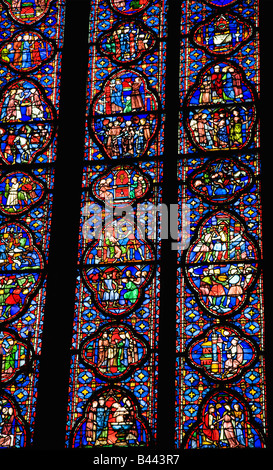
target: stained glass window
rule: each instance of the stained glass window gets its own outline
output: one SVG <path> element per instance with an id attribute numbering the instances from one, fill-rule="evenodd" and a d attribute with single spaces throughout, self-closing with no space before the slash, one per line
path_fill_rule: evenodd
<path id="1" fill-rule="evenodd" d="M 89 463 L 121 464 L 126 461 L 144 464 L 174 464 L 205 449 L 222 449 L 259 449 L 268 447 L 268 398 L 269 376 L 268 355 L 270 308 L 264 301 L 264 284 L 270 287 L 270 276 L 264 270 L 264 251 L 270 254 L 270 236 L 265 247 L 267 221 L 263 214 L 270 179 L 269 158 L 260 142 L 260 35 L 265 38 L 271 18 L 262 12 L 263 31 L 260 16 L 265 0 L 12 0 L 0 0 L 0 301 L 0 448 L 65 449 L 77 465 L 82 454 Z M 107 460 L 123 450 L 125 460 Z"/>
<path id="2" fill-rule="evenodd" d="M 58 121 L 59 79 L 62 51 L 64 16 L 64 0 L 30 1 L 13 1 L 3 0 L 0 4 L 0 70 L 1 78 L 0 121 L 0 169 L 1 173 L 0 188 L 1 199 L 0 206 L 1 283 L 0 292 L 0 362 L 1 394 L 0 399 L 1 427 L 0 448 L 27 447 L 33 443 L 33 434 L 35 427 L 36 407 L 40 362 L 39 358 L 42 346 L 44 314 L 46 297 L 47 265 L 50 239 L 54 181 L 54 171 L 57 149 L 56 127 Z"/>
<path id="3" fill-rule="evenodd" d="M 67 429 L 67 447 L 80 448 L 99 446 L 149 446 L 156 439 L 157 425 L 157 392 L 160 267 L 160 235 L 156 211 L 162 200 L 162 157 L 164 150 L 164 119 L 166 32 L 166 1 L 117 2 L 96 1 L 91 4 L 89 31 L 89 58 L 85 152 L 83 158 L 82 213 L 79 240 L 78 272 L 73 333 Z"/>
<path id="4" fill-rule="evenodd" d="M 179 199 L 190 207 L 191 239 L 188 249 L 179 255 L 177 283 L 179 308 L 177 318 L 178 337 L 177 384 L 177 399 L 180 408 L 177 414 L 176 437 L 177 446 L 187 449 L 212 448 L 264 448 L 267 425 L 265 397 L 263 281 L 261 268 L 262 248 L 260 161 L 260 138 L 257 99 L 260 91 L 258 17 L 258 1 L 194 1 L 182 2 L 181 31 L 180 100 L 181 104 L 179 144 L 181 156 L 178 163 Z"/>

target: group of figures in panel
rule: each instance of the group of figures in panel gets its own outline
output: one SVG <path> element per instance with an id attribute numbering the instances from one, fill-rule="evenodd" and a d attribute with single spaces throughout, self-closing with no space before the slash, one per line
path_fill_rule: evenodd
<path id="1" fill-rule="evenodd" d="M 249 233 L 245 221 L 234 212 L 215 210 L 200 221 L 191 244 L 184 257 L 186 279 L 202 311 L 219 322 L 205 329 L 187 344 L 186 351 L 187 363 L 220 388 L 213 389 L 203 397 L 195 422 L 187 430 L 183 444 L 185 448 L 231 448 L 264 447 L 264 439 L 260 424 L 253 419 L 252 412 L 242 393 L 232 390 L 228 391 L 224 384 L 236 382 L 257 364 L 260 354 L 256 341 L 232 323 L 235 314 L 242 311 L 258 278 L 260 257 L 258 245 Z M 202 151 L 243 149 L 251 143 L 256 120 L 255 89 L 236 62 L 217 57 L 230 55 L 250 39 L 254 33 L 254 28 L 249 22 L 225 9 L 237 0 L 205 0 L 209 5 L 218 8 L 216 12 L 194 28 L 191 37 L 192 41 L 214 57 L 214 61 L 203 67 L 186 97 L 184 106 L 186 131 L 190 140 L 196 148 Z M 235 201 L 254 185 L 254 176 L 250 167 L 242 163 L 240 155 L 223 155 L 215 158 L 210 157 L 204 164 L 191 173 L 188 179 L 188 188 L 202 200 L 217 206 Z"/>
<path id="2" fill-rule="evenodd" d="M 205 448 L 211 448 L 222 449 L 227 448 L 231 449 L 238 448 L 259 448 L 264 446 L 263 440 L 259 431 L 251 419 L 251 412 L 248 406 L 244 403 L 239 395 L 223 391 L 210 393 L 210 397 L 202 404 L 198 425 L 192 426 L 187 441 L 186 448 L 190 449 Z"/>
<path id="3" fill-rule="evenodd" d="M 84 419 L 79 422 L 74 430 L 72 443 L 73 447 L 82 447 L 101 446 L 105 447 L 122 446 L 147 446 L 149 442 L 149 435 L 147 427 L 141 417 L 133 395 L 127 391 L 115 386 L 110 386 L 95 394 L 92 399 L 87 403 L 85 413 Z"/>
<path id="4" fill-rule="evenodd" d="M 148 347 L 145 340 L 132 331 L 128 326 L 113 323 L 103 327 L 83 342 L 81 348 L 81 358 L 86 365 L 95 369 L 98 374 L 109 380 L 115 380 L 120 377 L 125 377 L 136 364 L 140 364 L 148 353 Z"/>
<path id="5" fill-rule="evenodd" d="M 2 62 L 13 70 L 20 73 L 33 71 L 51 58 L 54 52 L 54 44 L 37 32 L 25 31 L 26 32 L 14 35 L 11 39 L 5 42 L 0 48 L 0 59 Z"/>
<path id="6" fill-rule="evenodd" d="M 2 3 L 11 19 L 22 29 L 0 44 L 0 61 L 19 76 L 11 81 L 1 89 L 0 110 L 1 125 L 0 130 L 0 156 L 5 165 L 29 164 L 49 145 L 54 134 L 54 108 L 41 85 L 36 81 L 26 75 L 39 68 L 44 63 L 52 59 L 56 51 L 54 43 L 30 27 L 46 15 L 50 8 L 51 0 L 3 0 Z M 26 341 L 13 331 L 7 328 L 11 323 L 25 312 L 36 293 L 42 281 L 44 268 L 44 257 L 30 229 L 18 221 L 18 216 L 29 211 L 34 205 L 39 204 L 46 192 L 45 184 L 34 177 L 29 171 L 17 169 L 12 171 L 6 169 L 1 172 L 0 193 L 0 212 L 10 219 L 0 227 L 0 321 L 1 325 L 0 340 L 1 368 L 1 386 L 12 383 L 19 373 L 29 374 L 33 351 L 30 340 Z M 14 398 L 2 391 L 0 402 L 0 447 L 6 448 L 17 447 L 24 447 L 30 442 L 29 429 Z"/>
<path id="7" fill-rule="evenodd" d="M 258 251 L 254 242 L 245 234 L 245 230 L 241 222 L 234 216 L 227 212 L 217 212 L 212 216 L 207 218 L 200 228 L 199 235 L 196 242 L 192 244 L 187 255 L 187 266 L 186 270 L 189 281 L 194 290 L 198 292 L 198 296 L 201 303 L 211 314 L 222 315 L 229 315 L 242 306 L 246 299 L 246 294 L 256 278 L 258 267 Z"/>
<path id="8" fill-rule="evenodd" d="M 148 29 L 141 23 L 136 21 L 130 22 L 122 22 L 115 26 L 111 31 L 104 34 L 99 38 L 98 44 L 103 53 L 108 56 L 111 60 L 121 64 L 125 63 L 127 64 L 140 59 L 146 52 L 151 50 L 156 41 L 155 37 L 152 31 Z"/>
<path id="9" fill-rule="evenodd" d="M 139 301 L 143 289 L 151 277 L 153 268 L 152 263 L 154 257 L 152 248 L 149 242 L 144 239 L 139 229 L 134 226 L 131 221 L 124 219 L 107 224 L 104 228 L 98 235 L 98 241 L 93 242 L 87 249 L 83 257 L 82 264 L 82 269 L 83 277 L 88 287 L 93 293 L 94 299 L 99 309 L 111 315 L 124 315 L 131 311 Z"/>
<path id="10" fill-rule="evenodd" d="M 146 78 L 138 72 L 121 70 L 113 73 L 109 79 L 104 83 L 102 91 L 94 98 L 93 106 L 91 108 L 89 124 L 92 136 L 109 158 L 113 159 L 123 157 L 141 157 L 147 151 L 158 128 L 158 116 L 156 112 L 158 109 L 158 101 L 155 93 L 149 88 Z"/>
<path id="11" fill-rule="evenodd" d="M 21 24 L 31 24 L 35 23 L 41 19 L 47 12 L 50 6 L 51 0 L 3 0 L 3 4 L 7 7 L 7 9 L 13 20 Z"/>

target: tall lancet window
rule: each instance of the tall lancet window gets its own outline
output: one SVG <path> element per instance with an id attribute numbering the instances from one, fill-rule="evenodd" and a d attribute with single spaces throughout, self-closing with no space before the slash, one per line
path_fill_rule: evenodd
<path id="1" fill-rule="evenodd" d="M 0 382 L 0 415 L 1 419 L 0 448 L 18 448 L 32 446 L 36 420 L 37 389 L 39 380 L 40 359 L 43 337 L 43 327 L 46 297 L 47 267 L 51 227 L 55 164 L 57 153 L 57 132 L 60 77 L 64 20 L 64 0 L 28 1 L 18 1 L 2 0 L 0 4 L 0 206 Z"/>
<path id="2" fill-rule="evenodd" d="M 259 67 L 258 1 L 207 0 L 202 2 L 189 0 L 182 3 L 181 26 L 181 47 L 180 90 L 181 110 L 179 131 L 180 157 L 178 161 L 179 194 L 180 202 L 189 205 L 191 227 L 189 248 L 178 256 L 178 274 L 177 279 L 179 312 L 177 324 L 178 331 L 177 394 L 179 405 L 177 416 L 176 443 L 184 449 L 215 448 L 263 448 L 266 429 L 263 285 L 261 266 L 262 255 L 261 188 L 260 178 L 261 166 L 259 119 L 257 108 L 260 82 Z"/>
<path id="3" fill-rule="evenodd" d="M 67 427 L 67 445 L 76 448 L 99 446 L 151 446 L 157 435 L 158 351 L 158 338 L 160 303 L 159 293 L 161 264 L 159 227 L 156 209 L 162 200 L 162 160 L 164 152 L 165 60 L 166 52 L 166 1 L 100 1 L 96 0 L 91 4 L 89 41 L 90 45 L 86 109 L 86 133 L 82 183 L 82 214 L 79 239 L 78 273 L 72 346 L 69 404 Z"/>

